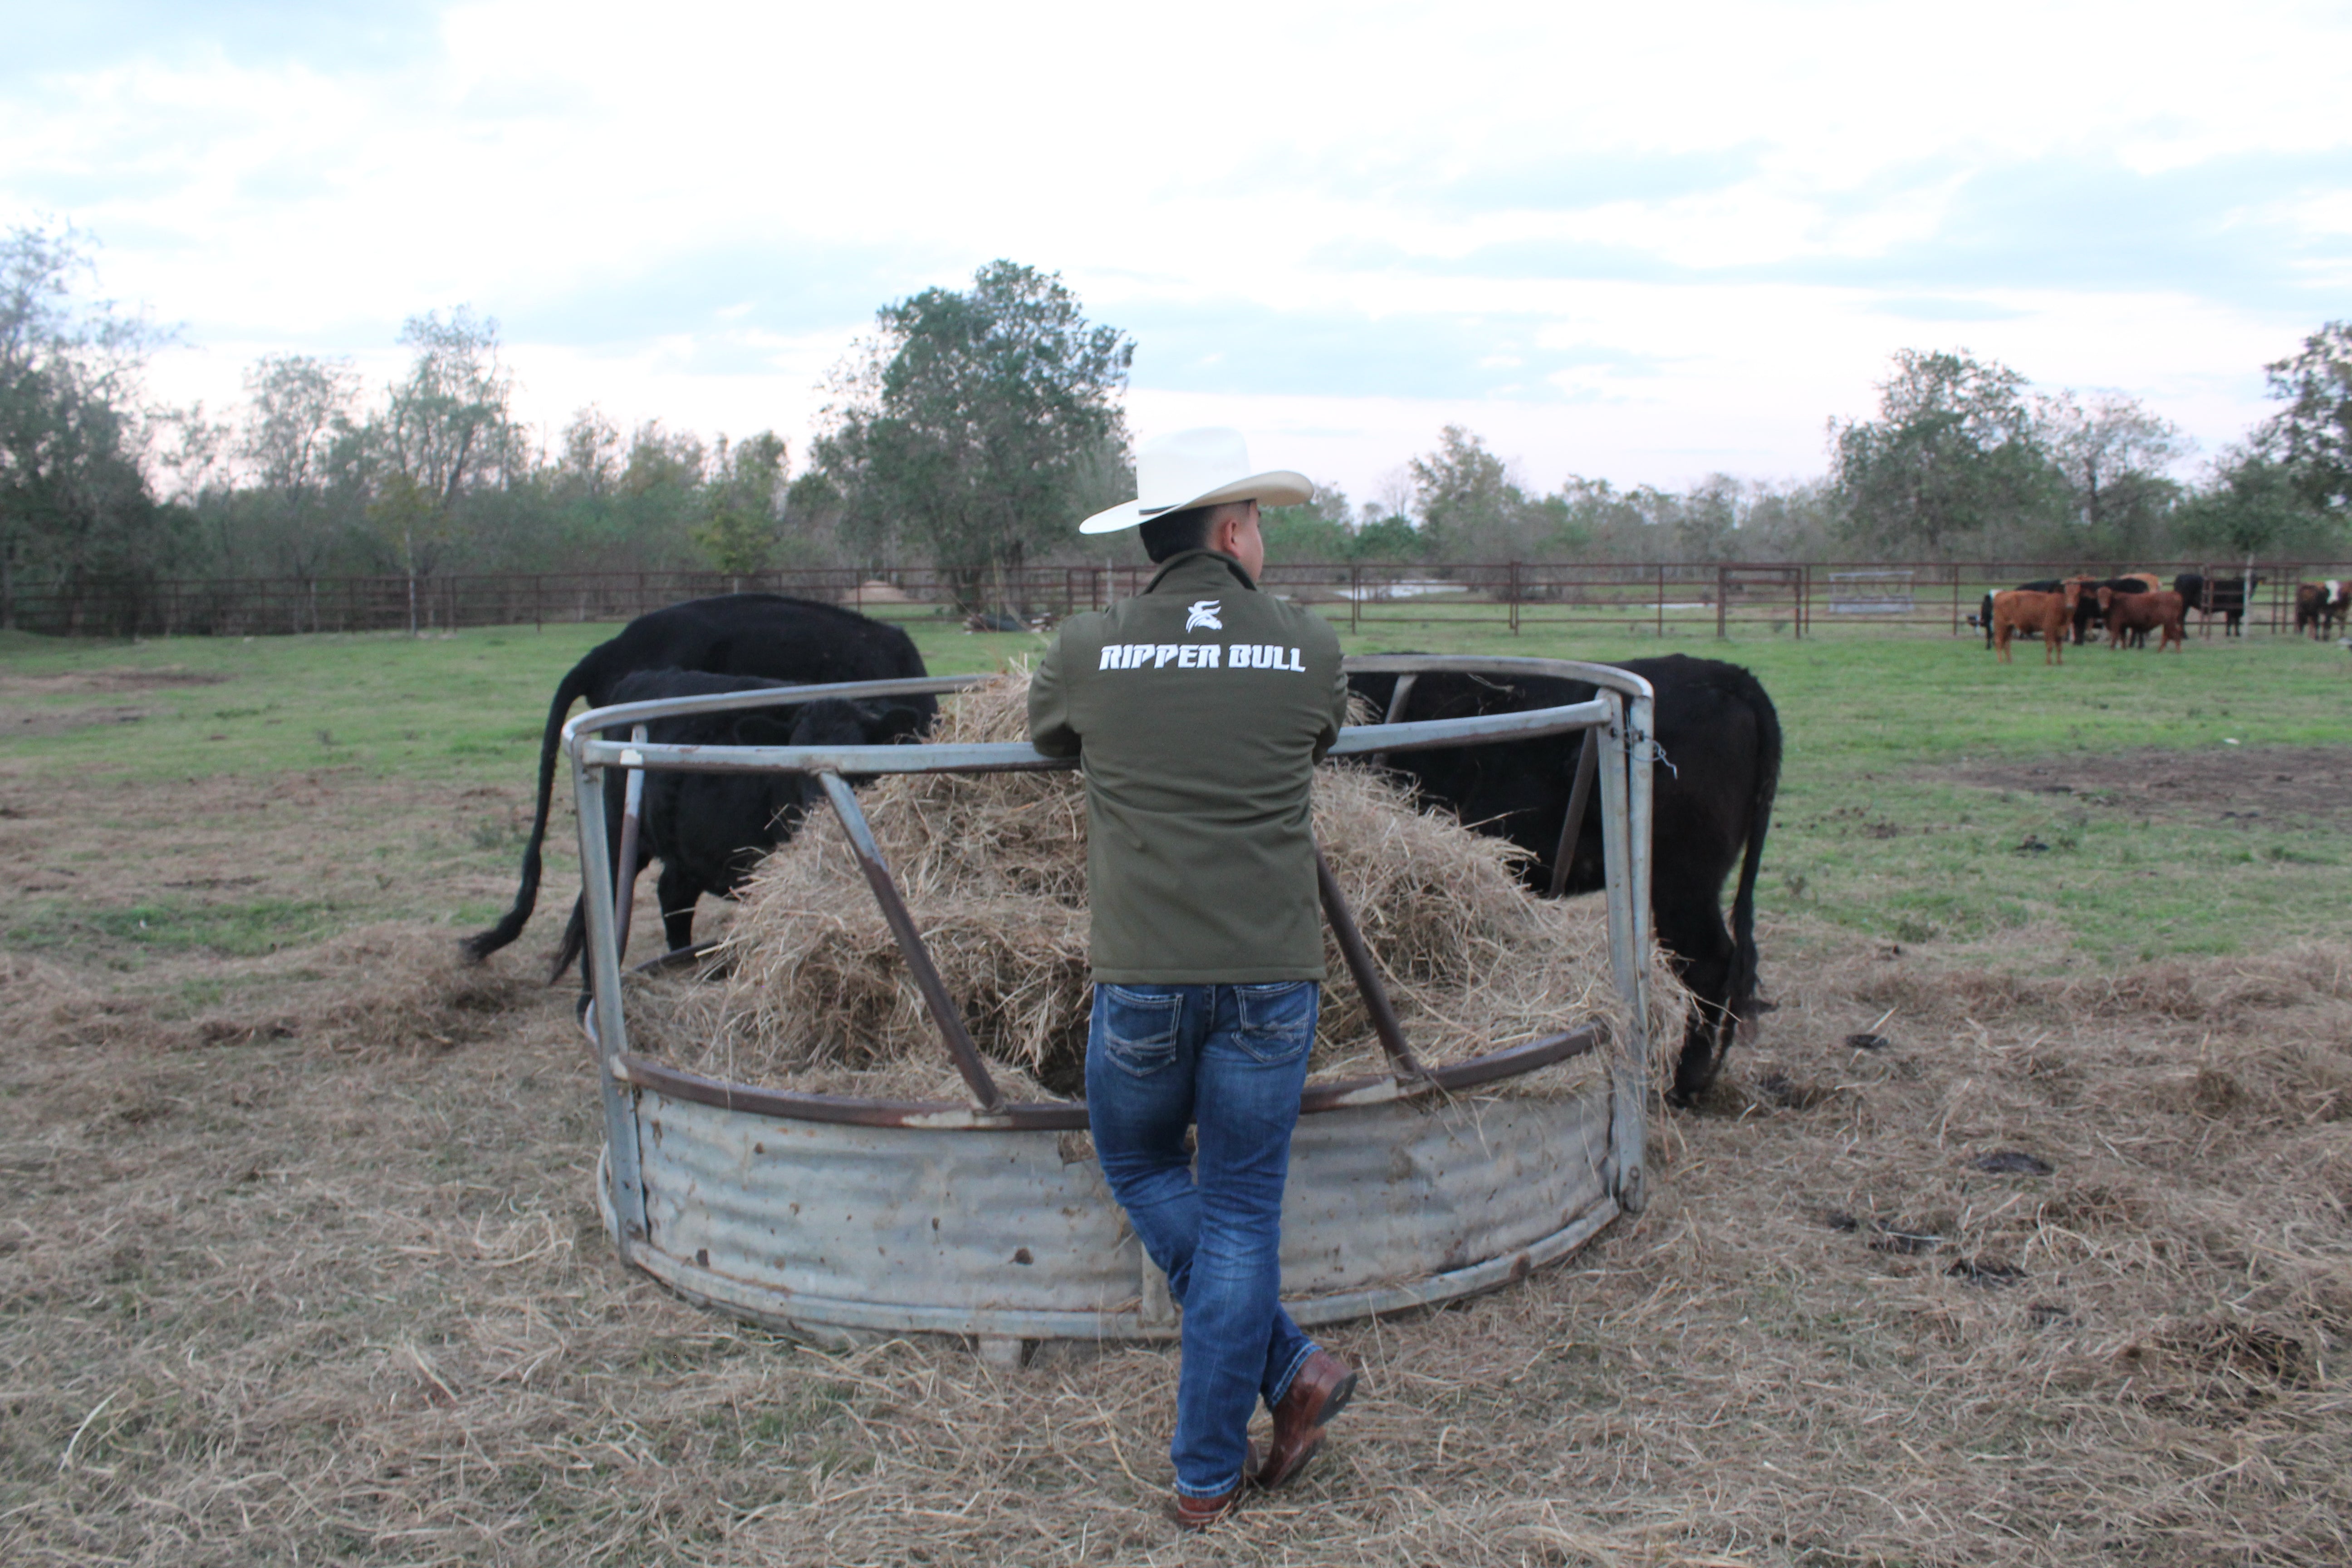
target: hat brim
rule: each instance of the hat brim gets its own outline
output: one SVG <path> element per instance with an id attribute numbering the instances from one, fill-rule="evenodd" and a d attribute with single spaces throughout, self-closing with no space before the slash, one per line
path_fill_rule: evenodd
<path id="1" fill-rule="evenodd" d="M 1274 506 L 1302 504 L 1311 499 L 1313 485 L 1303 474 L 1290 470 L 1273 470 L 1233 481 L 1175 505 L 1153 508 L 1147 516 L 1139 498 L 1090 516 L 1079 525 L 1078 532 L 1088 535 L 1102 534 L 1136 527 L 1153 517 L 1197 507 L 1249 500 Z"/>

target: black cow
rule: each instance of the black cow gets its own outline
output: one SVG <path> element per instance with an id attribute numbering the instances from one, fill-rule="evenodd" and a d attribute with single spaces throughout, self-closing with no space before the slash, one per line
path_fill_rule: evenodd
<path id="1" fill-rule="evenodd" d="M 1982 628 L 1986 649 L 1990 652 L 1994 643 L 1992 609 L 1995 594 L 1989 591 L 1982 595 L 1979 614 L 1969 618 L 1969 625 Z M 2047 593 L 2063 592 L 2063 582 L 2056 579 L 2043 579 L 2019 584 L 2019 591 Z M 2020 628 L 2016 635 L 2039 635 L 2025 628 Z"/>
<path id="2" fill-rule="evenodd" d="M 1678 1056 L 1671 1100 L 1685 1106 L 1713 1082 L 1737 1028 L 1758 1012 L 1753 895 L 1781 763 L 1782 741 L 1777 710 L 1750 672 L 1729 663 L 1674 655 L 1623 661 L 1618 667 L 1648 679 L 1656 690 L 1654 737 L 1664 757 L 1654 768 L 1652 906 L 1658 939 L 1698 1003 Z M 1394 754 L 1390 764 L 1427 799 L 1442 803 L 1479 831 L 1506 837 L 1534 856 L 1521 873 L 1531 888 L 1549 891 L 1582 736 L 1573 734 Z M 1418 676 L 1397 719 L 1420 721 L 1528 710 L 1591 700 L 1593 686 L 1553 678 L 1430 673 Z M 1579 826 L 1564 891 L 1588 893 L 1605 885 L 1597 788 Z M 1386 712 L 1399 677 L 1358 673 L 1349 686 Z M 1740 871 L 1727 932 L 1721 910 L 1722 888 L 1736 861 Z"/>
<path id="3" fill-rule="evenodd" d="M 2220 615 L 2225 619 L 2225 637 L 2241 637 L 2249 587 L 2259 584 L 2260 578 L 2249 579 L 2249 575 L 2208 576 L 2196 573 L 2183 573 L 2175 577 L 2174 590 L 2181 595 L 2185 608 L 2200 614 L 2200 631 L 2206 628 L 2213 616 Z"/>
<path id="4" fill-rule="evenodd" d="M 761 677 L 804 685 L 915 677 L 929 673 L 910 638 L 900 629 L 834 605 L 766 594 L 740 594 L 685 602 L 637 618 L 613 638 L 591 650 L 560 682 L 550 709 L 542 739 L 535 812 L 515 904 L 495 927 L 460 941 L 462 953 L 476 962 L 517 940 L 534 908 L 562 728 L 574 701 L 583 700 L 592 708 L 610 705 L 615 685 L 633 672 L 663 668 Z M 925 697 L 905 700 L 929 721 L 936 712 L 936 700 Z"/>
<path id="5" fill-rule="evenodd" d="M 641 798 L 639 847 L 630 880 L 651 859 L 662 862 L 656 892 L 667 945 L 673 951 L 691 944 L 693 914 L 702 894 L 733 897 L 765 854 L 792 838 L 807 811 L 823 800 L 823 787 L 808 775 L 782 773 L 697 773 L 647 771 Z M 922 734 L 931 717 L 912 697 L 872 701 L 824 699 L 805 704 L 666 719 L 648 724 L 648 742 L 681 745 L 830 746 L 892 743 Z M 633 673 L 615 685 L 610 701 L 623 703 L 782 688 L 793 683 L 671 669 Z M 627 771 L 611 768 L 604 780 L 608 865 L 618 866 Z M 584 902 L 576 900 L 549 979 L 557 979 L 585 947 Z M 608 739 L 626 740 L 628 730 L 606 731 Z"/>

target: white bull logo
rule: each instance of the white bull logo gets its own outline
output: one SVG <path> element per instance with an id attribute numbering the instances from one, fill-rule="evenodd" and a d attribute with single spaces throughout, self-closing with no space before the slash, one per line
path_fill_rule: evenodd
<path id="1" fill-rule="evenodd" d="M 1219 615 L 1221 601 L 1213 599 L 1194 602 L 1188 606 L 1188 617 L 1184 628 L 1186 634 L 1200 628 L 1223 630 Z"/>

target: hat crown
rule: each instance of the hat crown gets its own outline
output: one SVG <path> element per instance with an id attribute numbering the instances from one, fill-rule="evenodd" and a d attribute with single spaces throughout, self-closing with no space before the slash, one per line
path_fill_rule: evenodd
<path id="1" fill-rule="evenodd" d="M 1246 443 L 1238 430 L 1223 427 L 1205 427 L 1173 433 L 1142 444 L 1137 454 L 1138 498 L 1087 517 L 1077 528 L 1084 536 L 1117 531 L 1174 511 L 1230 501 L 1256 500 L 1266 506 L 1296 505 L 1312 499 L 1313 484 L 1303 475 L 1290 469 L 1252 472 Z"/>
<path id="2" fill-rule="evenodd" d="M 1225 427 L 1203 427 L 1173 433 L 1140 445 L 1138 453 L 1138 510 L 1147 517 L 1184 506 L 1190 500 L 1252 476 L 1245 439 L 1238 430 Z"/>

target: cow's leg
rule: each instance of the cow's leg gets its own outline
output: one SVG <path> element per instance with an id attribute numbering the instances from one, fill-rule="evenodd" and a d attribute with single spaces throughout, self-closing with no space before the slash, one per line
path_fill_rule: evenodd
<path id="1" fill-rule="evenodd" d="M 1666 950 L 1677 973 L 1693 996 L 1693 1006 L 1676 1062 L 1670 1102 L 1686 1107 L 1714 1083 L 1738 1023 L 1732 1011 L 1731 984 L 1737 952 L 1718 906 L 1719 889 L 1692 888 L 1671 897 L 1671 901 L 1653 901 L 1659 944 Z"/>
<path id="2" fill-rule="evenodd" d="M 692 925 L 696 906 L 703 889 L 698 879 L 679 867 L 665 862 L 657 882 L 656 891 L 667 948 L 673 952 L 691 945 Z"/>

